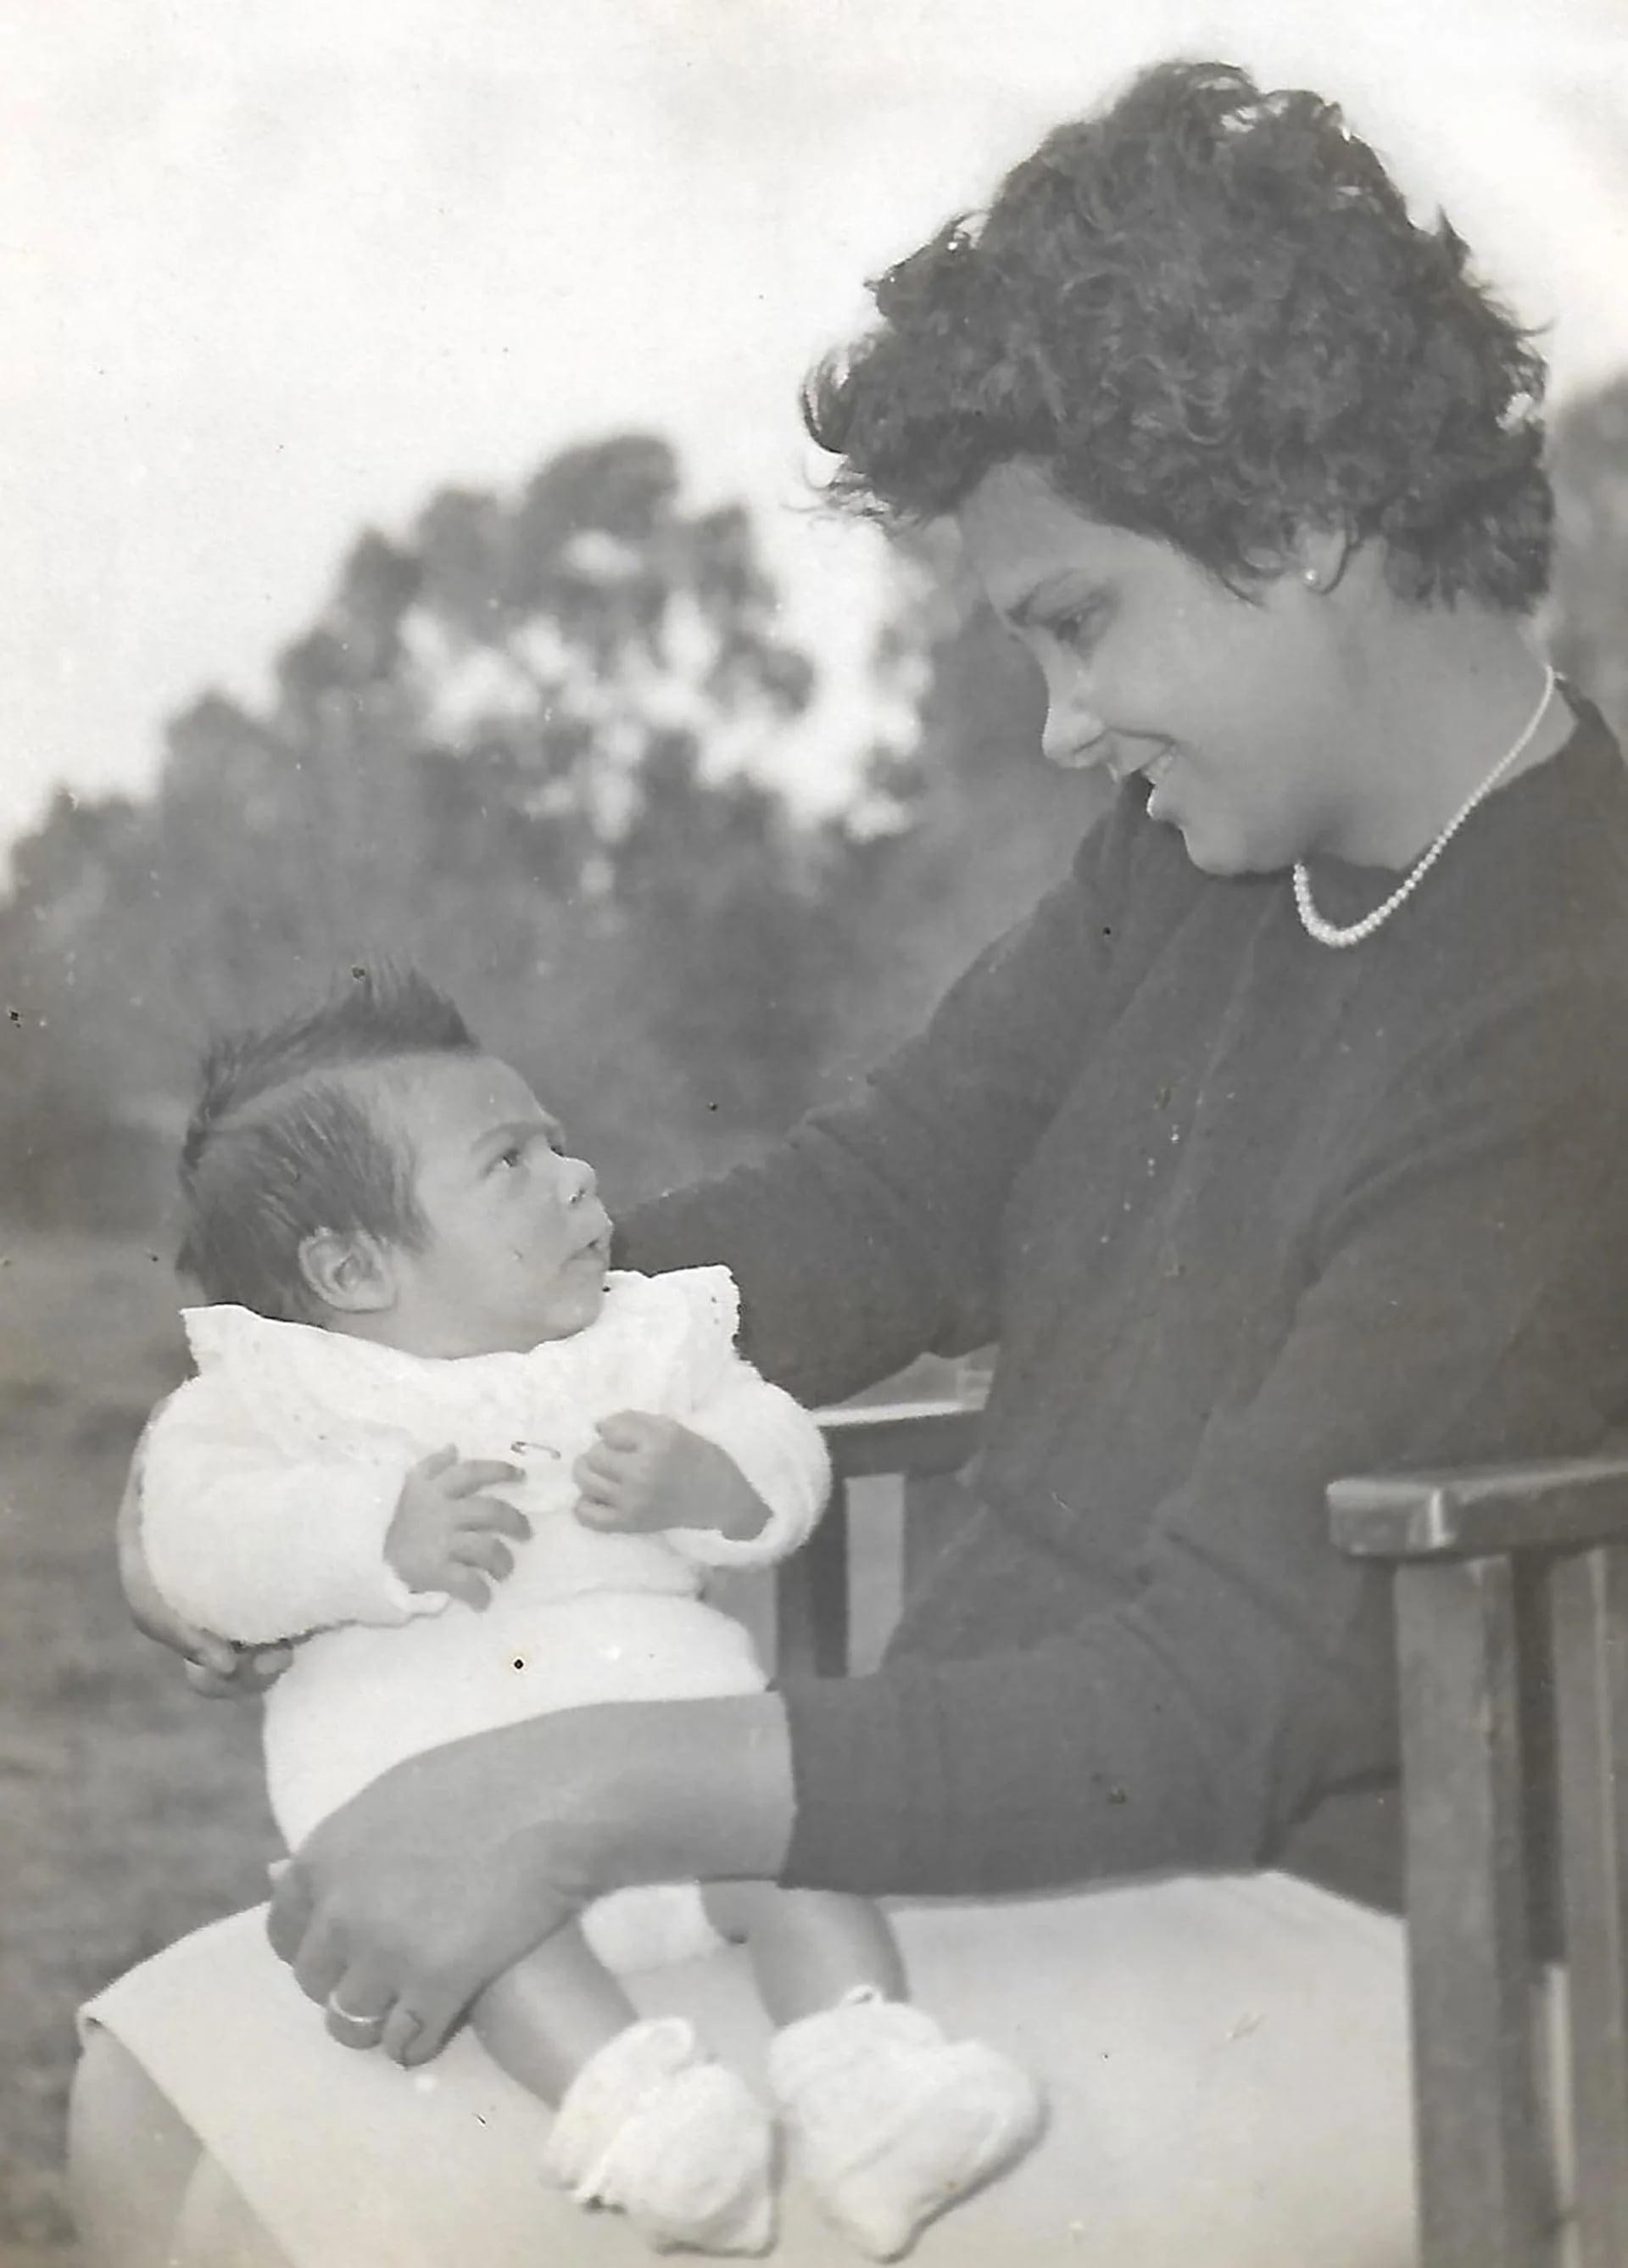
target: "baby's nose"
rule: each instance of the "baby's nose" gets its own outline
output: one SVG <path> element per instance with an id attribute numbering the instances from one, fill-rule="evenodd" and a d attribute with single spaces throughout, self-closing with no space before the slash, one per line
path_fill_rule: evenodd
<path id="1" fill-rule="evenodd" d="M 563 1178 L 568 1203 L 576 1204 L 593 1196 L 597 1190 L 597 1177 L 591 1167 L 583 1160 L 568 1157 L 563 1162 Z"/>

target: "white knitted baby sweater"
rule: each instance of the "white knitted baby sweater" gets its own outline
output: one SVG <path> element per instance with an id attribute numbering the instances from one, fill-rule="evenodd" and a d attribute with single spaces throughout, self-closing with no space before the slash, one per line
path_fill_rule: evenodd
<path id="1" fill-rule="evenodd" d="M 734 1349 L 737 1298 L 727 1270 L 706 1267 L 658 1277 L 612 1274 L 601 1316 L 584 1332 L 521 1352 L 436 1361 L 227 1306 L 189 1310 L 185 1320 L 199 1373 L 159 1412 L 146 1442 L 142 1485 L 144 1553 L 156 1586 L 180 1616 L 224 1637 L 258 1643 L 312 1631 L 267 1700 L 267 1763 L 273 1808 L 290 1845 L 378 1772 L 429 1746 L 549 1711 L 590 1702 L 761 1690 L 764 1676 L 744 1630 L 699 1597 L 708 1569 L 769 1565 L 804 1541 L 825 1503 L 830 1473 L 818 1426 L 789 1396 L 764 1381 Z M 725 1449 L 771 1509 L 769 1526 L 747 1543 L 701 1529 L 635 1535 L 598 1533 L 576 1520 L 572 1462 L 593 1443 L 597 1421 L 626 1409 L 671 1417 Z M 409 1468 L 448 1446 L 462 1458 L 498 1458 L 523 1466 L 524 1480 L 498 1491 L 527 1514 L 532 1531 L 486 1612 L 406 1588 L 384 1561 L 383 1543 Z"/>

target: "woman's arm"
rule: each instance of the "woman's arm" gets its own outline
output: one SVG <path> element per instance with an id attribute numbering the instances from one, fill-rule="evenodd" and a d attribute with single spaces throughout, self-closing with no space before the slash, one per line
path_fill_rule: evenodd
<path id="1" fill-rule="evenodd" d="M 792 1773 L 784 1713 L 774 1694 L 711 1700 L 628 1704 L 560 1713 L 447 1745 L 395 1767 L 319 1827 L 277 1881 L 268 1926 L 273 1944 L 310 1997 L 358 2015 L 395 2016 L 392 2036 L 410 2039 L 401 2059 L 421 2063 L 436 2052 L 477 1993 L 600 1892 L 632 1882 L 691 1879 L 774 1879 L 792 1830 Z"/>
<path id="2" fill-rule="evenodd" d="M 1000 1231 L 1012 1183 L 1071 1086 L 1116 993 L 1126 867 L 1151 828 L 1126 796 L 1084 842 L 1071 878 L 1049 893 L 1029 918 L 987 950 L 952 989 L 923 1033 L 869 1076 L 855 1100 L 808 1117 L 763 1161 L 637 1207 L 619 1224 L 619 1263 L 651 1274 L 714 1263 L 729 1265 L 742 1292 L 744 1349 L 762 1373 L 810 1406 L 840 1398 L 895 1371 L 924 1351 L 962 1352 L 994 1336 Z"/>
<path id="3" fill-rule="evenodd" d="M 1136 1595 L 1032 1651 L 954 1661 L 899 1660 L 869 1680 L 788 1686 L 797 1805 L 787 1880 L 876 1894 L 1034 1889 L 1157 1868 L 1252 1866 L 1271 1860 L 1296 1821 L 1329 1792 L 1396 1771 L 1398 1734 L 1389 1588 L 1383 1572 L 1339 1556 L 1329 1541 L 1325 1488 L 1340 1473 L 1462 1465 L 1590 1450 L 1628 1400 L 1628 1156 L 1617 1130 L 1628 1117 L 1628 1076 L 1597 1039 L 1612 1020 L 1574 999 L 1570 1018 L 1534 1008 L 1520 1034 L 1467 1028 L 1378 1098 L 1364 1167 L 1326 1214 L 1313 1270 L 1272 1365 L 1253 1394 L 1214 1412 L 1188 1476 L 1152 1516 Z"/>

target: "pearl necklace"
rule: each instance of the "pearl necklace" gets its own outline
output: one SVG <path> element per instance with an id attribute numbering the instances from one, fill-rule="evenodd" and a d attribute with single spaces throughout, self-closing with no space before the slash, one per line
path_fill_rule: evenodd
<path id="1" fill-rule="evenodd" d="M 1536 709 L 1517 740 L 1446 825 L 1390 895 L 1366 917 L 1350 926 L 1341 927 L 1324 919 L 1313 903 L 1306 865 L 1297 862 L 1292 870 L 1294 901 L 1302 924 L 1314 940 L 1334 950 L 1353 946 L 1370 937 L 1413 893 L 1470 815 L 1492 791 L 1529 746 L 1548 709 L 1558 682 L 1552 666 L 1546 666 L 1542 693 Z"/>

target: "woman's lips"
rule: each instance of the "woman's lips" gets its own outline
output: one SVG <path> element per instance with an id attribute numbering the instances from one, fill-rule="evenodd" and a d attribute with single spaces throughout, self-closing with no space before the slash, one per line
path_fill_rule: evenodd
<path id="1" fill-rule="evenodd" d="M 1145 755 L 1138 755 L 1123 744 L 1117 744 L 1107 760 L 1107 768 L 1116 785 L 1121 785 L 1134 777 L 1141 777 L 1156 786 L 1167 771 L 1175 756 L 1175 747 L 1167 743 L 1159 746 Z"/>

